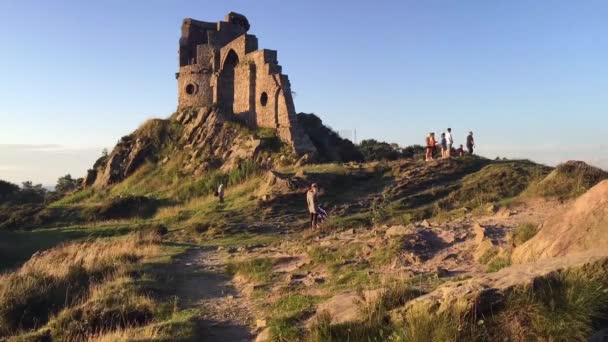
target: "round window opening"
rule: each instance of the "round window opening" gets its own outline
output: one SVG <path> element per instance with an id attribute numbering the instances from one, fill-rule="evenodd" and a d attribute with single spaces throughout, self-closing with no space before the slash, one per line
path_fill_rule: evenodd
<path id="1" fill-rule="evenodd" d="M 268 101 L 268 96 L 266 92 L 263 92 L 261 95 L 260 101 L 262 106 L 266 106 L 266 105 Z"/>
<path id="2" fill-rule="evenodd" d="M 193 84 L 188 84 L 185 89 L 186 93 L 190 95 L 193 95 L 196 91 L 196 86 Z"/>

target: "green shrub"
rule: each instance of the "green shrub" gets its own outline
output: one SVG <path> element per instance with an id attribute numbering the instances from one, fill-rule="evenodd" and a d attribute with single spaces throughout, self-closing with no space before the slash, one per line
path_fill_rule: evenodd
<path id="1" fill-rule="evenodd" d="M 510 266 L 511 262 L 509 258 L 504 256 L 498 256 L 493 258 L 487 263 L 486 268 L 486 272 L 490 273 L 499 271 L 501 269 Z"/>
<path id="2" fill-rule="evenodd" d="M 21 205 L 5 206 L 0 206 L 0 229 L 26 229 L 34 227 L 33 218 L 44 209 L 44 206 L 39 204 L 25 204 Z"/>

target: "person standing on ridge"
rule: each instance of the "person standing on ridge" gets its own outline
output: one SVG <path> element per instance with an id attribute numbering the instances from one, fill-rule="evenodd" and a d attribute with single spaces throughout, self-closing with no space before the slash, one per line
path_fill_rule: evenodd
<path id="1" fill-rule="evenodd" d="M 433 155 L 436 144 L 436 142 L 435 137 L 433 132 L 432 132 L 427 135 L 426 142 L 426 150 L 425 161 L 432 161 L 433 159 Z"/>
<path id="2" fill-rule="evenodd" d="M 472 131 L 470 131 L 466 139 L 466 144 L 468 151 L 468 152 L 472 156 L 475 145 L 475 144 Z"/>
<path id="3" fill-rule="evenodd" d="M 317 191 L 318 193 L 317 185 L 316 183 L 312 183 L 306 195 L 307 203 L 307 205 L 310 216 L 311 229 L 314 230 L 317 228 L 317 220 L 318 216 L 316 203 Z"/>
<path id="4" fill-rule="evenodd" d="M 447 146 L 446 133 L 444 132 L 442 133 L 441 134 L 440 146 L 441 148 L 441 155 L 442 159 L 448 158 L 447 157 Z"/>
<path id="5" fill-rule="evenodd" d="M 451 152 L 453 144 L 453 137 L 451 131 L 452 131 L 451 128 L 447 128 L 447 132 L 445 134 L 446 139 L 447 143 L 447 152 L 446 156 L 447 158 L 451 158 Z"/>
<path id="6" fill-rule="evenodd" d="M 224 187 L 223 183 L 220 183 L 217 190 L 217 195 L 219 199 L 219 203 L 223 203 L 224 201 Z"/>

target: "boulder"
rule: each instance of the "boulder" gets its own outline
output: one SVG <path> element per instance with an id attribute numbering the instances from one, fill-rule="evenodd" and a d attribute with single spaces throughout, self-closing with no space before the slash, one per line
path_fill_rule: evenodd
<path id="1" fill-rule="evenodd" d="M 595 186 L 577 199 L 565 210 L 561 213 L 553 216 L 543 223 L 542 227 L 534 237 L 516 248 L 512 256 L 512 260 L 515 264 L 567 255 L 594 249 L 608 251 L 608 179 Z"/>
<path id="2" fill-rule="evenodd" d="M 401 236 L 409 234 L 412 232 L 412 228 L 400 225 L 398 226 L 392 226 L 387 229 L 385 233 L 386 236 Z"/>
<path id="3" fill-rule="evenodd" d="M 359 321 L 362 319 L 360 309 L 364 302 L 360 295 L 354 292 L 346 292 L 344 293 L 338 294 L 332 297 L 328 300 L 318 305 L 317 312 L 309 321 L 309 325 L 314 324 L 321 313 L 328 313 L 331 318 L 331 324 L 338 324 L 348 322 Z"/>
<path id="4" fill-rule="evenodd" d="M 255 342 L 269 342 L 272 340 L 271 337 L 271 333 L 270 328 L 266 328 L 260 332 L 257 336 L 255 340 Z"/>

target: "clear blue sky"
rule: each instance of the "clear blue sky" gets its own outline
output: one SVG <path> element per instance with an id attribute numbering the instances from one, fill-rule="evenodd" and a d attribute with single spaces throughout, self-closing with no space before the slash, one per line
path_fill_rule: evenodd
<path id="1" fill-rule="evenodd" d="M 245 14 L 251 23 L 250 33 L 258 35 L 260 47 L 278 50 L 284 72 L 290 75 L 297 111 L 318 113 L 335 130 L 357 129 L 359 139 L 371 137 L 404 145 L 424 142 L 425 133 L 453 127 L 458 144 L 469 130 L 475 131 L 480 155 L 526 157 L 550 164 L 567 159 L 584 159 L 608 169 L 608 2 L 604 1 L 326 1 L 225 1 L 148 0 L 62 1 L 0 0 L 0 178 L 18 181 L 29 179 L 50 185 L 61 174 L 83 175 L 105 146 L 111 148 L 117 140 L 149 117 L 166 117 L 176 109 L 177 52 L 181 21 L 185 16 L 207 21 L 219 21 L 230 10 Z"/>

